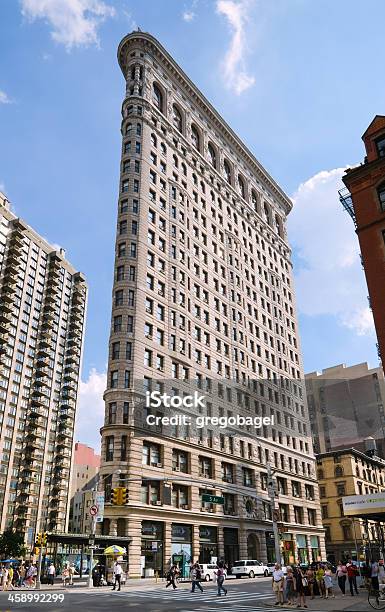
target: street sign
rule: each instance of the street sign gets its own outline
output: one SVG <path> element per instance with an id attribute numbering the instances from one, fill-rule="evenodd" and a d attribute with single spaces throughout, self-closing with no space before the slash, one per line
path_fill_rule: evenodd
<path id="1" fill-rule="evenodd" d="M 202 494 L 202 501 L 204 502 L 223 505 L 224 503 L 224 497 L 222 496 L 218 496 L 207 494 Z"/>
<path id="2" fill-rule="evenodd" d="M 105 502 L 104 492 L 96 492 L 94 505 L 98 507 L 98 511 L 96 517 L 96 522 L 98 523 L 103 522 L 104 514 L 104 500 Z"/>
<path id="3" fill-rule="evenodd" d="M 98 507 L 97 505 L 93 505 L 91 506 L 89 511 L 91 516 L 96 516 L 98 513 Z"/>

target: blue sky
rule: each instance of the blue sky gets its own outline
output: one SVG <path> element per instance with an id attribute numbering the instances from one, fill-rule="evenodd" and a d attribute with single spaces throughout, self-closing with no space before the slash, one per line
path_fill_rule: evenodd
<path id="1" fill-rule="evenodd" d="M 385 23 L 385 3 L 380 0 L 366 2 L 289 0 L 140 0 L 18 0 L 0 3 L 0 137 L 0 181 L 16 212 L 51 242 L 64 246 L 71 262 L 86 274 L 90 288 L 81 405 L 85 411 L 93 402 L 101 411 L 100 393 L 104 385 L 103 374 L 106 362 L 120 148 L 120 109 L 125 84 L 116 60 L 116 47 L 123 36 L 137 26 L 155 35 L 296 203 L 288 226 L 294 252 L 305 372 L 339 363 L 369 361 L 373 367 L 378 363 L 372 324 L 367 307 L 367 291 L 358 258 L 358 245 L 351 220 L 341 209 L 336 194 L 343 168 L 364 158 L 361 135 L 376 113 L 385 113 L 385 82 L 383 75 L 383 39 L 373 28 L 373 23 Z"/>

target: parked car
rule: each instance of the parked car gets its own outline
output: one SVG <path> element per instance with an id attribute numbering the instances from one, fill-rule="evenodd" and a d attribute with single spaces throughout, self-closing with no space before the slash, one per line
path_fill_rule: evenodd
<path id="1" fill-rule="evenodd" d="M 203 580 L 207 581 L 214 580 L 215 580 L 215 572 L 218 568 L 217 564 L 200 564 L 202 581 Z M 225 573 L 226 575 L 226 570 Z"/>
<path id="2" fill-rule="evenodd" d="M 267 566 L 269 573 L 269 575 L 272 575 L 273 572 L 275 567 L 275 563 L 268 563 Z M 282 568 L 281 568 L 285 575 L 287 574 L 287 568 L 286 566 L 282 566 Z"/>
<path id="3" fill-rule="evenodd" d="M 267 566 L 256 560 L 239 560 L 234 563 L 232 570 L 232 574 L 236 576 L 236 578 L 241 578 L 242 576 L 246 576 L 250 578 L 254 578 L 256 576 L 265 576 L 265 577 L 269 575 L 269 569 Z"/>

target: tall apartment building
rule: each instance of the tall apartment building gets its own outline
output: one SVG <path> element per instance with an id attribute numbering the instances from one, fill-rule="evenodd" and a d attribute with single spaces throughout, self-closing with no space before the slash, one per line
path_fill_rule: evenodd
<path id="1" fill-rule="evenodd" d="M 343 500 L 344 496 L 359 496 L 372 494 L 385 490 L 385 461 L 371 452 L 361 452 L 353 448 L 349 448 L 317 454 L 317 470 L 321 503 L 323 524 L 325 528 L 326 548 L 328 559 L 334 562 L 351 558 L 361 560 L 373 556 L 379 558 L 379 544 L 382 540 L 380 529 L 375 521 L 349 517 L 344 515 Z"/>
<path id="2" fill-rule="evenodd" d="M 371 436 L 375 439 L 380 456 L 385 457 L 385 380 L 384 373 L 381 367 L 369 368 L 366 362 L 347 367 L 343 364 L 323 369 L 322 373 L 312 372 L 305 375 L 305 380 L 309 414 L 312 425 L 313 448 L 316 454 L 341 449 L 353 447 L 364 452 L 365 448 L 365 439 Z"/>
<path id="3" fill-rule="evenodd" d="M 66 261 L 63 251 L 55 249 L 10 210 L 10 205 L 4 195 L 0 193 L 0 412 L 1 424 L 0 447 L 0 530 L 10 527 L 25 533 L 27 543 L 33 543 L 36 532 L 40 530 L 66 531 L 68 517 L 73 437 L 85 315 L 87 290 L 84 276 L 78 272 Z"/>
<path id="4" fill-rule="evenodd" d="M 102 431 L 102 474 L 108 503 L 111 487 L 127 484 L 130 498 L 126 506 L 106 505 L 103 532 L 129 537 L 129 564 L 131 577 L 162 570 L 173 560 L 185 572 L 191 558 L 204 562 L 223 557 L 230 564 L 239 558 L 274 559 L 272 512 L 267 489 L 267 463 L 276 471 L 282 553 L 286 560 L 321 558 L 325 550 L 295 310 L 291 258 L 286 232 L 286 218 L 293 204 L 156 39 L 138 31 L 123 38 L 117 54 L 126 83 L 126 94 L 122 108 L 122 150 L 108 372 L 105 421 Z M 197 388 L 206 392 L 205 416 L 274 415 L 276 425 L 259 436 L 235 426 L 223 431 L 209 425 L 203 431 L 181 425 L 155 429 L 140 421 L 147 412 L 142 400 L 145 389 L 175 392 L 176 387 L 186 394 Z M 211 503 L 206 494 L 223 495 L 224 504 Z M 200 409 L 191 409 L 190 414 L 196 417 Z M 157 414 L 167 411 L 163 403 Z"/>
<path id="5" fill-rule="evenodd" d="M 369 294 L 369 303 L 373 313 L 375 327 L 378 340 L 378 353 L 384 365 L 385 359 L 385 293 L 384 289 L 385 275 L 385 116 L 376 115 L 362 137 L 366 151 L 364 162 L 357 166 L 347 170 L 343 178 L 346 189 L 340 191 L 340 200 L 354 221 L 360 246 L 362 263 L 365 273 Z"/>

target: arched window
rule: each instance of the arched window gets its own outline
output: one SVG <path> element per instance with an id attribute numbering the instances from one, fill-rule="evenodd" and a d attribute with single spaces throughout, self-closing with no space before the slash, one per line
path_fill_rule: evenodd
<path id="1" fill-rule="evenodd" d="M 193 124 L 191 127 L 191 137 L 192 143 L 197 150 L 200 151 L 200 138 L 198 130 Z"/>
<path id="2" fill-rule="evenodd" d="M 172 122 L 174 126 L 178 131 L 182 133 L 182 116 L 180 111 L 176 105 L 174 103 L 173 107 L 172 118 Z"/>
<path id="3" fill-rule="evenodd" d="M 242 198 L 245 199 L 246 192 L 245 187 L 245 185 L 242 177 L 240 176 L 242 175 L 238 175 L 238 184 L 239 192 Z"/>
<path id="4" fill-rule="evenodd" d="M 253 207 L 256 212 L 258 211 L 258 198 L 257 193 L 253 190 L 252 189 L 251 195 L 251 199 Z"/>
<path id="5" fill-rule="evenodd" d="M 216 152 L 212 144 L 210 142 L 208 145 L 208 150 L 209 160 L 211 164 L 215 169 L 216 167 Z"/>
<path id="6" fill-rule="evenodd" d="M 385 212 L 385 182 L 378 187 L 377 191 L 381 209 L 381 211 Z"/>
<path id="7" fill-rule="evenodd" d="M 154 83 L 153 86 L 153 93 L 152 100 L 154 105 L 163 113 L 163 97 L 162 93 L 160 89 L 156 83 Z"/>
<path id="8" fill-rule="evenodd" d="M 335 477 L 338 478 L 342 477 L 344 473 L 343 470 L 342 466 L 336 466 L 335 469 Z"/>
<path id="9" fill-rule="evenodd" d="M 128 123 L 126 126 L 125 134 L 128 136 L 131 136 L 132 134 L 132 123 Z"/>
<path id="10" fill-rule="evenodd" d="M 137 136 L 141 136 L 142 128 L 141 124 L 139 122 L 136 127 L 136 134 Z"/>
<path id="11" fill-rule="evenodd" d="M 277 230 L 278 235 L 282 237 L 281 228 L 281 223 L 280 219 L 278 215 L 276 215 L 275 218 L 276 232 Z"/>
<path id="12" fill-rule="evenodd" d="M 157 139 L 154 133 L 152 133 L 151 136 L 151 140 L 152 146 L 157 147 Z"/>
<path id="13" fill-rule="evenodd" d="M 264 218 L 267 223 L 270 224 L 270 213 L 269 208 L 265 202 L 264 205 L 263 209 L 264 217 Z"/>
<path id="14" fill-rule="evenodd" d="M 226 160 L 224 160 L 224 175 L 228 183 L 231 184 L 231 170 L 229 162 Z"/>

